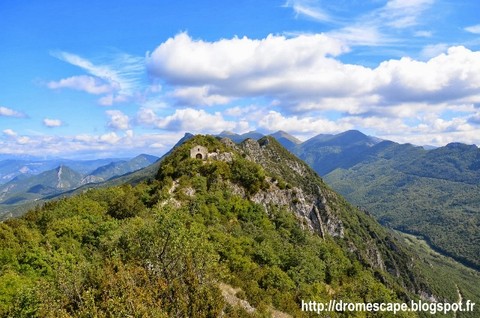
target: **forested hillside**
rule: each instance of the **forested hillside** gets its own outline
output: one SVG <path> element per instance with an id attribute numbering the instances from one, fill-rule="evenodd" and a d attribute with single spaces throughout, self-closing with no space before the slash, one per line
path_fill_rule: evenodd
<path id="1" fill-rule="evenodd" d="M 161 162 L 157 175 L 134 186 L 125 185 L 89 190 L 73 197 L 50 202 L 17 219 L 10 219 L 0 224 L 0 315 L 15 317 L 218 317 L 268 317 L 275 310 L 297 317 L 310 316 L 300 309 L 301 300 L 327 301 L 332 298 L 349 302 L 404 302 L 422 297 L 454 302 L 458 296 L 439 291 L 426 275 L 417 270 L 423 258 L 411 252 L 402 240 L 388 233 L 371 217 L 353 207 L 326 186 L 310 168 L 285 150 L 272 138 L 264 138 L 258 141 L 248 140 L 239 145 L 209 136 L 196 136 L 177 148 Z M 190 149 L 198 144 L 205 146 L 212 155 L 208 160 L 190 159 Z M 365 313 L 331 313 L 331 317 L 365 317 Z M 234 290 L 236 302 L 224 295 L 227 290 Z M 415 317 L 416 313 L 399 313 L 395 317 Z M 381 313 L 381 317 L 393 317 L 393 314 Z M 470 313 L 459 317 L 475 317 L 475 313 Z"/>
<path id="2" fill-rule="evenodd" d="M 410 145 L 401 145 L 392 142 L 384 141 L 374 146 L 362 155 L 366 158 L 346 169 L 340 167 L 324 176 L 326 182 L 352 202 L 367 209 L 374 214 L 381 223 L 411 233 L 424 236 L 434 247 L 473 267 L 480 268 L 480 151 L 477 147 L 460 144 L 452 144 L 429 151 Z"/>
<path id="3" fill-rule="evenodd" d="M 344 196 L 348 201 L 369 211 L 384 225 L 406 232 L 422 236 L 436 249 L 471 267 L 480 269 L 480 150 L 477 146 L 458 143 L 452 143 L 442 147 L 427 149 L 409 144 L 401 144 L 368 136 L 358 131 L 347 131 L 336 135 L 318 135 L 302 143 L 294 144 L 280 140 L 290 151 L 309 164 L 333 188 Z"/>

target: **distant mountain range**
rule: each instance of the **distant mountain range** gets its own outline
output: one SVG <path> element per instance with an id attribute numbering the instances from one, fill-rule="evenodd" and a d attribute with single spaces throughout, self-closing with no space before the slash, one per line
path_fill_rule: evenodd
<path id="1" fill-rule="evenodd" d="M 366 135 L 358 131 L 352 130 L 337 134 L 321 134 L 302 142 L 286 132 L 280 131 L 270 135 L 275 138 L 288 150 L 306 162 L 334 189 L 342 194 L 351 202 L 369 211 L 383 224 L 402 231 L 422 236 L 436 249 L 472 267 L 480 268 L 480 149 L 474 145 L 452 143 L 442 147 L 422 147 L 409 144 L 401 144 Z M 158 162 L 152 165 L 158 158 L 152 156 L 142 155 L 129 161 L 116 159 L 87 171 L 79 169 L 83 163 L 76 163 L 76 169 L 64 164 L 34 176 L 19 171 L 15 179 L 0 186 L 0 215 L 21 203 L 53 197 L 65 192 L 77 192 L 88 187 L 109 186 L 126 182 L 134 184 L 158 170 Z M 265 136 L 257 131 L 240 134 L 224 131 L 217 137 L 226 137 L 237 143 L 249 138 L 257 140 Z M 180 145 L 192 138 L 192 134 L 187 133 L 175 146 Z M 84 169 L 99 162 L 83 162 Z M 33 164 L 20 166 L 15 167 L 33 169 Z M 0 166 L 0 171 L 6 171 L 7 167 Z M 16 166 L 11 161 L 9 167 Z"/>
<path id="2" fill-rule="evenodd" d="M 437 249 L 473 267 L 480 268 L 480 149 L 473 145 L 454 143 L 430 150 L 408 144 L 400 144 L 389 141 L 383 141 L 370 146 L 365 145 L 357 150 L 350 161 L 346 152 L 344 158 L 339 158 L 337 167 L 326 172 L 320 160 L 307 162 L 319 173 L 325 172 L 323 178 L 329 185 L 342 194 L 351 202 L 365 208 L 374 214 L 381 223 L 400 230 L 422 236 Z M 320 149 L 314 148 L 298 154 L 300 158 L 304 157 L 308 161 L 308 155 Z M 343 149 L 351 147 L 346 144 Z M 332 163 L 324 163 L 325 167 Z"/>
<path id="3" fill-rule="evenodd" d="M 111 158 L 91 160 L 81 160 L 57 159 L 41 160 L 35 157 L 8 157 L 5 155 L 1 155 L 4 159 L 0 161 L 0 184 L 4 184 L 18 176 L 31 176 L 39 174 L 46 171 L 54 169 L 60 166 L 67 166 L 79 173 L 83 174 L 87 174 L 96 169 L 102 166 L 112 163 L 128 161 L 128 159 L 115 158 Z"/>
<path id="4" fill-rule="evenodd" d="M 302 142 L 285 132 L 281 131 L 272 134 L 284 147 L 307 163 L 334 189 L 343 195 L 351 202 L 371 212 L 383 224 L 402 231 L 422 236 L 436 249 L 472 267 L 480 268 L 480 150 L 477 146 L 458 143 L 451 143 L 443 147 L 417 146 L 410 144 L 402 144 L 369 136 L 355 130 L 351 130 L 338 134 L 320 134 Z M 230 133 L 219 134 L 238 142 L 248 138 L 259 139 L 256 131 L 241 135 Z"/>
<path id="5" fill-rule="evenodd" d="M 430 302 L 454 303 L 462 299 L 480 304 L 479 274 L 436 254 L 414 238 L 384 228 L 368 214 L 352 205 L 328 186 L 311 167 L 288 151 L 273 137 L 263 137 L 257 141 L 248 139 L 236 145 L 230 139 L 187 135 L 168 154 L 145 168 L 101 183 L 102 188 L 85 190 L 93 184 L 86 184 L 68 193 L 69 197 L 40 206 L 17 219 L 6 220 L 0 225 L 1 295 L 0 317 L 57 316 L 59 312 L 74 316 L 81 312 L 84 316 L 239 317 L 312 317 L 298 304 L 314 299 L 326 302 L 337 299 L 365 302 L 388 303 Z M 65 190 L 82 184 L 86 178 L 106 178 L 107 171 L 122 172 L 123 163 L 114 163 L 95 170 L 95 174 L 82 175 L 64 165 L 30 178 L 17 177 L 15 187 L 23 193 L 33 195 Z M 362 144 L 362 135 L 349 132 L 338 137 L 346 143 Z M 199 158 L 191 155 L 191 149 L 203 146 L 211 156 Z M 156 158 L 146 156 L 129 161 L 130 167 L 146 164 Z M 284 133 L 279 133 L 279 139 L 297 146 L 301 145 Z M 329 148 L 342 144 L 326 138 Z M 460 317 L 478 317 L 478 310 L 467 314 Z M 354 316 L 338 311 L 335 316 Z M 412 316 L 407 311 L 398 316 Z"/>
<path id="6" fill-rule="evenodd" d="M 16 176 L 12 179 L 0 186 L 0 218 L 8 216 L 11 211 L 20 205 L 27 204 L 40 200 L 44 198 L 54 196 L 75 189 L 87 184 L 92 184 L 100 183 L 113 178 L 130 173 L 148 166 L 155 162 L 160 158 L 149 155 L 143 154 L 129 160 L 113 159 L 106 159 L 86 161 L 39 161 L 5 160 L 0 162 L 0 169 Z M 70 165 L 62 164 L 50 170 L 43 170 L 60 162 L 65 162 Z M 18 171 L 13 170 L 17 166 Z"/>

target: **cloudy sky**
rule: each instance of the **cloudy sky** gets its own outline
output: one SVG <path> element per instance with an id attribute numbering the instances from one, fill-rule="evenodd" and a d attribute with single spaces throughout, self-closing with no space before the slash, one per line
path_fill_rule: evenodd
<path id="1" fill-rule="evenodd" d="M 162 155 L 185 133 L 217 133 L 226 130 L 242 133 L 255 129 L 265 133 L 284 130 L 304 140 L 319 133 L 337 133 L 351 129 L 387 139 L 421 145 L 442 145 L 454 141 L 480 145 L 480 1 L 424 0 L 329 0 L 153 1 L 2 0 L 0 7 L 0 153 L 72 157 L 133 156 L 141 152 Z"/>

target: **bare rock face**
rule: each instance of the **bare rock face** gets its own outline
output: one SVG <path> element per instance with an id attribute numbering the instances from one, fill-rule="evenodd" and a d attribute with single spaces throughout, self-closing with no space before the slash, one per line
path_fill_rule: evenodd
<path id="1" fill-rule="evenodd" d="M 296 187 L 289 189 L 280 189 L 270 181 L 270 189 L 260 191 L 250 198 L 253 202 L 263 205 L 267 210 L 269 205 L 280 206 L 286 207 L 290 210 L 294 212 L 296 216 L 305 221 L 309 229 L 316 232 L 324 238 L 327 233 L 334 237 L 343 237 L 344 231 L 342 223 L 331 211 L 324 198 L 317 197 L 313 195 L 307 194 L 300 188 Z"/>
<path id="2" fill-rule="evenodd" d="M 364 241 L 355 243 L 346 236 L 346 226 L 342 220 L 344 218 L 355 220 L 356 216 L 347 216 L 343 201 L 333 192 L 309 166 L 294 156 L 285 149 L 276 145 L 276 141 L 269 138 L 263 138 L 258 141 L 247 139 L 236 147 L 244 157 L 260 165 L 271 174 L 282 178 L 290 187 L 280 187 L 278 181 L 267 177 L 269 189 L 262 189 L 249 198 L 255 202 L 264 206 L 267 212 L 270 205 L 286 207 L 296 215 L 302 224 L 312 231 L 317 233 L 323 238 L 329 236 L 334 238 L 345 239 L 349 242 L 349 248 L 352 253 L 357 254 L 367 263 L 374 268 L 388 271 L 398 276 L 398 269 L 393 262 L 389 261 L 390 266 L 386 266 L 384 256 L 378 247 L 377 237 L 366 237 Z"/>
<path id="3" fill-rule="evenodd" d="M 238 145 L 228 138 L 221 139 L 222 145 L 218 144 L 218 140 L 207 140 L 200 138 L 198 144 L 206 143 L 213 152 L 209 152 L 206 159 L 202 158 L 202 167 L 211 164 L 213 169 L 209 167 L 199 168 L 192 166 L 197 176 L 204 177 L 215 186 L 214 190 L 223 192 L 229 196 L 237 196 L 251 201 L 263 207 L 266 214 L 270 214 L 277 210 L 287 210 L 296 216 L 299 226 L 317 234 L 329 243 L 336 244 L 347 252 L 348 256 L 359 261 L 361 265 L 373 269 L 379 279 L 386 282 L 390 274 L 398 278 L 399 283 L 409 290 L 419 295 L 419 291 L 425 290 L 424 298 L 428 298 L 428 289 L 422 280 L 414 279 L 413 259 L 407 259 L 408 255 L 398 238 L 385 231 L 369 214 L 354 207 L 330 188 L 307 164 L 296 157 L 271 137 L 265 137 L 259 140 L 247 139 Z M 195 198 L 197 194 L 194 186 L 181 185 L 181 179 L 175 176 L 171 187 L 161 205 L 181 206 L 187 202 L 186 197 Z M 212 171 L 218 168 L 222 167 L 222 171 Z M 218 164 L 219 160 L 228 164 Z M 237 163 L 241 168 L 237 169 Z"/>
<path id="4" fill-rule="evenodd" d="M 270 188 L 267 190 L 261 190 L 254 195 L 251 200 L 266 207 L 269 205 L 285 206 L 295 213 L 296 216 L 305 221 L 309 228 L 324 237 L 327 233 L 332 236 L 342 238 L 344 235 L 344 230 L 342 222 L 335 214 L 327 203 L 327 199 L 319 186 L 310 184 L 307 191 L 303 186 L 294 186 L 288 189 L 280 189 L 277 184 L 270 179 Z M 295 175 L 301 179 L 306 177 L 312 173 L 310 168 L 293 157 L 289 158 L 270 145 L 271 140 L 267 138 L 258 142 L 251 139 L 247 139 L 239 146 L 246 158 L 251 160 L 263 166 L 264 168 L 280 175 L 284 175 L 286 170 L 290 175 Z M 304 181 L 308 184 L 308 179 Z"/>
<path id="5" fill-rule="evenodd" d="M 225 137 L 221 139 L 220 142 L 227 146 L 229 148 L 231 148 L 235 150 L 239 150 L 238 149 L 237 145 L 230 139 Z"/>
<path id="6" fill-rule="evenodd" d="M 233 157 L 232 153 L 228 152 L 210 152 L 212 153 L 208 153 L 208 159 L 215 160 L 223 161 L 227 162 L 231 162 L 233 161 Z"/>

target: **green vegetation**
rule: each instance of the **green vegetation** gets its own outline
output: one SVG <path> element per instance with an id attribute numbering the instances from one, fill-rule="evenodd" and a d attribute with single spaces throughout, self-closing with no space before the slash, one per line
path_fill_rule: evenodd
<path id="1" fill-rule="evenodd" d="M 421 256 L 416 259 L 415 266 L 417 272 L 422 274 L 426 279 L 434 294 L 443 298 L 460 300 L 460 295 L 464 302 L 470 300 L 478 304 L 480 300 L 480 284 L 477 283 L 480 281 L 480 273 L 472 269 L 465 267 L 452 259 L 444 256 L 432 250 L 426 242 L 412 235 L 397 232 L 399 236 L 403 238 L 416 255 Z M 457 317 L 478 317 L 478 311 L 473 312 L 468 312 L 458 313 Z"/>
<path id="2" fill-rule="evenodd" d="M 323 177 L 331 186 L 341 193 L 350 201 L 371 211 L 382 224 L 407 232 L 423 236 L 436 248 L 469 266 L 480 268 L 480 187 L 478 183 L 480 170 L 475 165 L 477 155 L 480 159 L 480 150 L 473 146 L 459 145 L 455 144 L 428 152 L 413 146 L 390 143 L 385 145 L 379 144 L 373 157 L 348 169 L 337 169 Z"/>
<path id="3" fill-rule="evenodd" d="M 411 254 L 371 218 L 355 209 L 325 186 L 306 165 L 283 153 L 283 149 L 272 139 L 265 139 L 256 146 L 264 148 L 242 153 L 226 146 L 213 137 L 197 136 L 176 149 L 162 161 L 156 179 L 142 182 L 134 186 L 125 185 L 89 190 L 73 197 L 50 202 L 29 212 L 22 217 L 0 223 L 0 317 L 217 317 L 223 312 L 229 317 L 268 317 L 273 308 L 297 317 L 318 317 L 300 310 L 301 300 L 327 301 L 331 298 L 348 302 L 402 302 L 416 297 L 411 291 L 428 291 L 428 286 L 409 269 Z M 306 223 L 293 213 L 289 205 L 255 203 L 250 199 L 260 192 L 274 191 L 274 176 L 285 192 L 302 191 L 306 194 L 320 191 L 329 201 L 324 203 L 330 222 L 337 220 L 344 227 L 344 235 L 336 237 L 326 234 L 322 237 L 306 229 Z M 231 152 L 233 161 L 189 159 L 189 148 L 196 144 L 205 145 L 210 151 Z M 249 315 L 246 310 L 226 303 L 220 289 L 221 282 L 241 289 L 235 296 L 245 300 L 257 310 Z M 330 317 L 393 317 L 385 313 L 332 313 Z M 382 255 L 386 268 L 382 269 L 372 261 L 371 255 Z M 394 317 L 410 317 L 415 314 L 400 313 Z M 389 274 L 390 268 L 397 268 L 398 275 Z M 294 176 L 292 170 L 299 171 L 301 176 Z M 255 162 L 248 160 L 256 153 Z M 271 162 L 268 168 L 261 162 Z"/>
<path id="4" fill-rule="evenodd" d="M 96 162 L 103 163 L 105 160 L 93 160 L 92 162 L 68 161 L 74 167 L 80 169 L 81 173 L 64 165 L 60 165 L 55 169 L 45 171 L 36 175 L 30 175 L 28 176 L 20 175 L 5 184 L 0 184 L 0 220 L 4 220 L 12 217 L 20 216 L 40 202 L 47 201 L 53 197 L 64 196 L 69 194 L 79 188 L 104 186 L 104 181 L 115 177 L 120 180 L 113 181 L 112 179 L 109 183 L 121 184 L 126 182 L 116 182 L 126 178 L 125 175 L 154 163 L 159 158 L 148 155 L 140 155 L 128 161 L 117 160 L 101 166 L 91 166 Z M 35 166 L 36 164 L 30 163 L 25 166 Z M 87 170 L 89 168 L 96 167 L 96 169 Z M 49 164 L 48 161 L 43 163 L 45 165 Z M 151 177 L 155 172 L 150 172 Z M 42 162 L 36 163 L 41 166 Z"/>
<path id="5" fill-rule="evenodd" d="M 424 236 L 435 248 L 467 265 L 480 269 L 480 149 L 474 145 L 455 143 L 431 150 L 409 144 L 399 144 L 389 141 L 382 141 L 365 135 L 357 131 L 348 131 L 337 135 L 319 135 L 293 147 L 291 151 L 304 160 L 325 179 L 327 183 L 353 203 L 368 210 L 383 224 L 394 228 Z"/>

